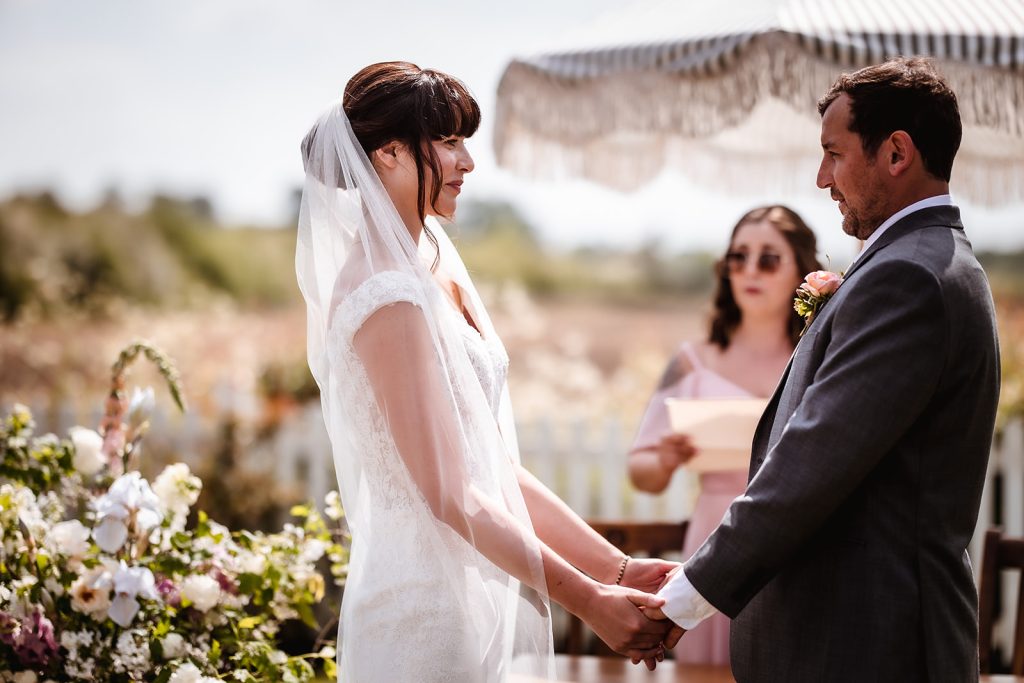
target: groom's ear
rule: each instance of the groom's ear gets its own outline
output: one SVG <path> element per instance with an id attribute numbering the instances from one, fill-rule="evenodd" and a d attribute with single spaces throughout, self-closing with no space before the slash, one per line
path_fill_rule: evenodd
<path id="1" fill-rule="evenodd" d="M 884 142 L 882 151 L 885 155 L 886 164 L 890 175 L 894 177 L 898 177 L 907 171 L 912 165 L 917 157 L 917 150 L 910 135 L 900 129 L 890 135 L 888 139 Z"/>

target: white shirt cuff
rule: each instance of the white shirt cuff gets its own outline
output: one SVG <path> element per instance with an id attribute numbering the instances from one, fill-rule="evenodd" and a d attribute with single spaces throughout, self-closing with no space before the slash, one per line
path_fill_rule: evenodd
<path id="1" fill-rule="evenodd" d="M 699 594 L 687 578 L 684 571 L 680 569 L 676 574 L 657 594 L 667 601 L 661 609 L 664 614 L 675 623 L 686 630 L 691 630 L 702 621 L 719 611 Z"/>

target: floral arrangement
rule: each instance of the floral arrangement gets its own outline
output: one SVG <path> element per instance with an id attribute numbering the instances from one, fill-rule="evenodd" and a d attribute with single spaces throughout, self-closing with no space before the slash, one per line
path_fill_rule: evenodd
<path id="1" fill-rule="evenodd" d="M 312 653 L 291 657 L 275 646 L 280 623 L 297 618 L 317 628 L 313 607 L 325 597 L 325 579 L 315 566 L 326 554 L 335 583 L 343 585 L 347 564 L 347 538 L 341 529 L 343 514 L 336 492 L 329 495 L 324 518 L 311 506 L 297 506 L 290 512 L 298 519 L 275 534 L 228 530 L 200 511 L 187 523 L 203 483 L 182 462 L 167 466 L 150 484 L 136 469 L 154 400 L 153 389 L 137 390 L 129 402 L 124 391 L 128 366 L 141 353 L 156 363 L 179 407 L 184 408 L 176 372 L 165 356 L 147 343 L 136 343 L 124 350 L 114 366 L 111 393 L 98 431 L 76 426 L 65 440 L 52 435 L 33 436 L 33 418 L 24 406 L 15 406 L 0 427 L 0 680 L 27 683 L 42 681 L 152 681 L 156 683 L 208 683 L 214 681 L 310 681 L 318 662 L 328 677 L 335 677 L 334 647 L 323 646 L 323 629 Z"/>
<path id="2" fill-rule="evenodd" d="M 810 326 L 818 312 L 835 293 L 843 281 L 843 274 L 820 270 L 809 273 L 796 291 L 796 296 L 794 300 L 794 309 L 805 321 L 801 336 Z"/>

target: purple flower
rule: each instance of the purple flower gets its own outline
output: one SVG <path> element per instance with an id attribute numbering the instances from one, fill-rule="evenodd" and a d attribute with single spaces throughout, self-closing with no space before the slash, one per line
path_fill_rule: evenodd
<path id="1" fill-rule="evenodd" d="M 238 588 L 235 582 L 220 568 L 213 568 L 215 569 L 210 573 L 220 586 L 221 590 L 232 595 L 238 595 Z"/>
<path id="2" fill-rule="evenodd" d="M 58 652 L 58 646 L 54 637 L 53 623 L 40 611 L 35 611 L 27 619 L 22 621 L 22 626 L 13 644 L 17 655 L 23 665 L 31 667 L 45 667 L 51 658 L 55 657 Z"/>
<path id="3" fill-rule="evenodd" d="M 156 589 L 165 604 L 175 607 L 179 607 L 181 599 L 180 590 L 172 580 L 168 578 L 162 578 L 156 584 Z"/>
<path id="4" fill-rule="evenodd" d="M 13 647 L 18 638 L 21 628 L 20 622 L 13 617 L 6 613 L 0 612 L 0 642 Z"/>

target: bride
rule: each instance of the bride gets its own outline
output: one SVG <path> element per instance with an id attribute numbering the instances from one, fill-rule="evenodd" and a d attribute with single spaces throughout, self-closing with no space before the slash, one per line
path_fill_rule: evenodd
<path id="1" fill-rule="evenodd" d="M 678 637 L 670 622 L 648 620 L 642 610 L 664 602 L 652 595 L 675 563 L 628 558 L 604 540 L 520 465 L 506 382 L 508 357 L 460 257 L 433 216 L 452 217 L 465 176 L 475 168 L 464 142 L 477 130 L 481 110 L 464 85 L 453 77 L 400 61 L 369 65 L 349 80 L 342 99 L 320 117 L 301 145 L 306 175 L 300 215 L 296 261 L 299 284 L 308 306 L 308 362 L 319 386 L 342 496 L 353 538 L 339 634 L 340 680 L 364 682 L 505 681 L 511 672 L 553 678 L 549 597 L 588 623 L 609 646 L 653 667 Z"/>

